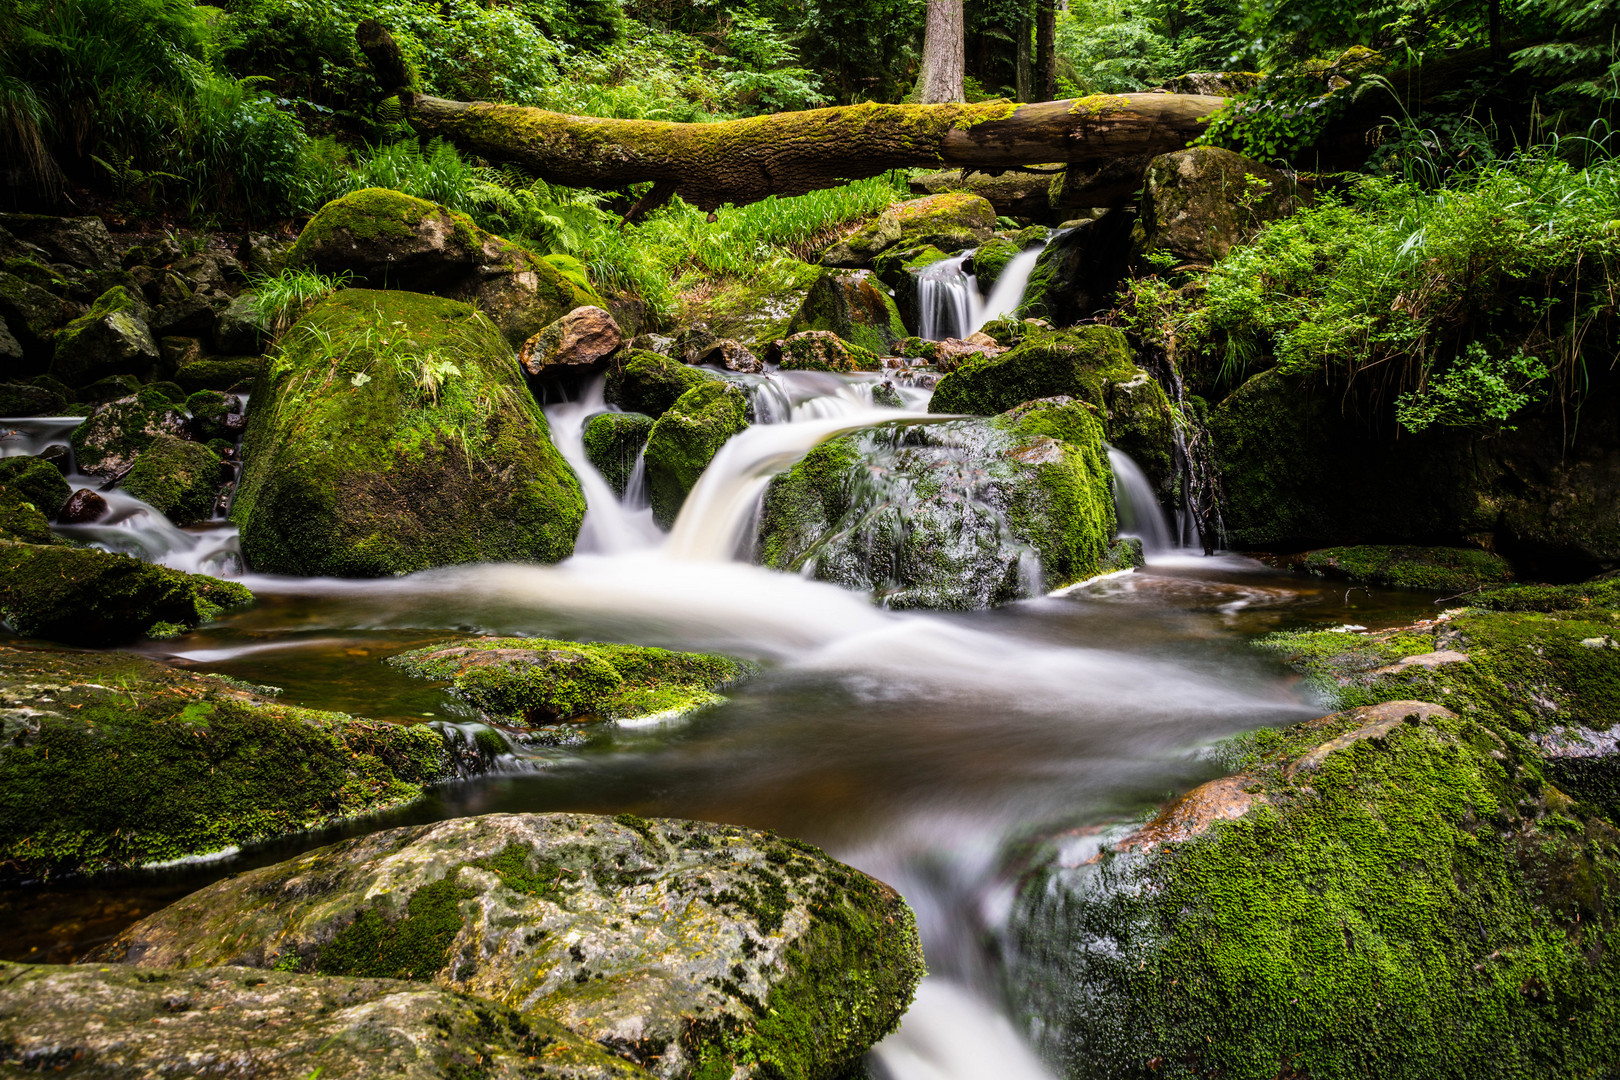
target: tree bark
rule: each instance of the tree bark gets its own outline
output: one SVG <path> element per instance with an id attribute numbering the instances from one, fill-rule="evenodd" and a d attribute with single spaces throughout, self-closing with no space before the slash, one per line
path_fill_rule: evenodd
<path id="1" fill-rule="evenodd" d="M 923 57 L 918 81 L 919 101 L 923 104 L 940 104 L 964 101 L 964 21 L 963 0 L 927 0 Z"/>
<path id="2" fill-rule="evenodd" d="M 1055 52 L 1056 0 L 1037 0 L 1035 56 L 1035 70 L 1036 96 L 1041 100 L 1050 100 L 1056 95 L 1056 56 Z"/>

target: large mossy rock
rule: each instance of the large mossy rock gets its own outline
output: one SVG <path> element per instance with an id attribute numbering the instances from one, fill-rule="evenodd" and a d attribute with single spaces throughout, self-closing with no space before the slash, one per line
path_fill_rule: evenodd
<path id="1" fill-rule="evenodd" d="M 931 245 L 948 252 L 956 252 L 976 245 L 989 237 L 996 226 L 996 210 L 985 198 L 969 193 L 952 192 L 928 196 L 892 205 L 873 220 L 827 250 L 821 260 L 825 266 L 855 269 L 870 268 L 875 257 L 892 247 L 919 247 Z"/>
<path id="2" fill-rule="evenodd" d="M 748 426 L 748 394 L 739 386 L 723 381 L 705 382 L 685 392 L 653 423 L 644 453 L 648 490 L 655 521 L 665 528 L 672 526 L 688 494 L 725 442 Z"/>
<path id="3" fill-rule="evenodd" d="M 806 330 L 792 335 L 777 344 L 774 351 L 778 354 L 782 371 L 819 371 L 833 373 L 850 373 L 860 371 L 876 371 L 882 369 L 881 355 L 846 341 L 829 330 Z"/>
<path id="4" fill-rule="evenodd" d="M 547 424 L 528 390 L 511 350 L 491 323 L 467 304 L 414 293 L 350 289 L 326 298 L 291 330 L 255 386 L 243 454 L 244 466 L 232 509 L 248 564 L 259 571 L 313 575 L 382 576 L 459 563 L 499 560 L 554 562 L 570 554 L 585 511 L 578 481 L 549 439 Z"/>
<path id="5" fill-rule="evenodd" d="M 58 652 L 0 647 L 0 731 L 0 877 L 29 877 L 124 868 L 200 855 L 299 831 L 416 799 L 428 783 L 455 775 L 455 758 L 437 729 L 364 720 L 285 705 L 231 680 L 179 670 L 128 654 Z"/>
<path id="6" fill-rule="evenodd" d="M 87 419 L 73 431 L 70 440 L 78 470 L 87 474 L 110 478 L 122 475 L 155 440 L 166 436 L 178 436 L 186 431 L 186 417 L 175 401 L 157 387 L 147 386 L 135 393 L 108 401 L 96 407 Z"/>
<path id="7" fill-rule="evenodd" d="M 30 383 L 0 382 L 0 417 L 61 416 L 68 403 L 67 396 L 49 387 Z M 4 341 L 0 339 L 0 362 L 5 362 L 8 358 L 5 351 Z"/>
<path id="8" fill-rule="evenodd" d="M 1072 1077 L 1377 1077 L 1388 1080 L 1528 1075 L 1570 1077 L 1604 1075 L 1620 1057 L 1620 972 L 1613 883 L 1620 879 L 1620 831 L 1553 785 L 1523 744 L 1431 703 L 1400 701 L 1338 713 L 1282 731 L 1263 730 L 1227 745 L 1225 757 L 1241 771 L 1186 794 L 1145 827 L 1106 834 L 1096 859 L 1076 860 L 1073 833 L 1055 839 L 1024 880 L 1014 911 L 1009 987 L 1053 1059 Z"/>
<path id="9" fill-rule="evenodd" d="M 142 452 L 120 486 L 130 494 L 152 505 L 176 525 L 184 526 L 207 520 L 212 516 L 222 480 L 220 459 L 204 445 L 161 434 Z"/>
<path id="10" fill-rule="evenodd" d="M 656 419 L 661 416 L 687 391 L 704 384 L 722 382 L 722 376 L 689 366 L 661 354 L 645 350 L 633 350 L 614 361 L 608 372 L 604 394 L 605 400 L 629 412 L 640 413 Z"/>
<path id="11" fill-rule="evenodd" d="M 56 542 L 49 525 L 71 494 L 71 490 L 59 469 L 50 462 L 28 454 L 0 458 L 0 540 L 21 541 L 34 544 L 51 544 Z"/>
<path id="12" fill-rule="evenodd" d="M 1472 591 L 1486 585 L 1501 585 L 1514 577 L 1509 563 L 1499 555 L 1477 549 L 1437 547 L 1367 545 L 1321 549 L 1305 553 L 1300 561 L 1303 568 L 1314 574 L 1344 579 L 1360 584 L 1446 590 L 1456 595 Z"/>
<path id="13" fill-rule="evenodd" d="M 1130 255 L 1132 219 L 1124 210 L 1112 210 L 1097 218 L 1087 219 L 1055 235 L 1037 258 L 1018 309 L 1019 316 L 1045 318 L 1057 325 L 1068 325 L 1109 308 L 1127 270 Z"/>
<path id="14" fill-rule="evenodd" d="M 88 312 L 57 332 L 50 374 L 70 386 L 82 386 L 108 375 L 124 374 L 145 375 L 150 373 L 159 360 L 159 349 L 147 322 L 150 312 L 140 294 L 116 285 L 98 298 Z"/>
<path id="15" fill-rule="evenodd" d="M 351 274 L 357 282 L 376 288 L 406 289 L 464 300 L 477 306 L 515 347 L 576 307 L 604 305 L 602 299 L 561 272 L 554 264 L 483 230 L 463 214 L 396 191 L 374 188 L 348 194 L 324 206 L 307 224 L 287 256 L 288 266 L 311 268 L 326 274 Z"/>
<path id="16" fill-rule="evenodd" d="M 1113 327 L 1089 326 L 1056 334 L 1043 333 L 1026 337 L 1017 347 L 998 356 L 969 359 L 938 382 L 930 404 L 931 412 L 994 415 L 1027 400 L 1068 395 L 1091 405 L 1104 420 L 1105 439 L 1133 458 L 1160 490 L 1166 490 L 1172 474 L 1173 421 L 1167 397 L 1155 379 L 1135 364 L 1126 337 Z"/>
<path id="17" fill-rule="evenodd" d="M 790 470 L 772 480 L 764 500 L 759 529 L 759 555 L 766 565 L 869 592 L 887 606 L 906 608 L 976 608 L 1014 601 L 1102 573 L 1115 526 L 1111 471 L 1104 448 L 1102 426 L 1085 406 L 1065 397 L 1031 402 L 997 417 L 896 428 L 875 428 L 823 442 Z"/>
<path id="18" fill-rule="evenodd" d="M 912 913 L 895 891 L 805 844 L 730 826 L 678 821 L 551 814 L 483 816 L 386 831 L 344 842 L 209 886 L 131 927 L 106 952 L 106 958 L 153 968 L 241 965 L 353 976 L 410 978 L 495 1000 L 595 1040 L 666 1080 L 787 1077 L 834 1080 L 899 1022 L 923 969 Z"/>
<path id="19" fill-rule="evenodd" d="M 1483 440 L 1475 431 L 1434 427 L 1416 434 L 1398 430 L 1389 401 L 1371 407 L 1335 388 L 1272 369 L 1253 376 L 1210 411 L 1210 428 L 1226 494 L 1224 517 L 1232 547 L 1258 549 L 1299 548 L 1362 543 L 1491 546 L 1523 570 L 1569 579 L 1620 566 L 1620 389 L 1612 379 L 1599 379 L 1582 407 L 1580 426 L 1572 430 L 1556 407 L 1530 410 L 1516 418 L 1516 427 Z"/>
<path id="20" fill-rule="evenodd" d="M 8 329 L 18 342 L 25 358 L 24 365 L 28 372 L 43 371 L 51 356 L 54 331 L 70 319 L 70 307 L 46 289 L 13 273 L 0 271 L 0 318 L 4 318 Z"/>
<path id="21" fill-rule="evenodd" d="M 726 657 L 611 643 L 586 643 L 526 638 L 469 638 L 445 642 L 391 657 L 389 662 L 412 675 L 445 682 L 453 693 L 496 722 L 533 726 L 557 723 L 640 719 L 684 714 L 723 701 L 718 692 L 746 678 L 753 670 L 749 665 Z"/>
<path id="22" fill-rule="evenodd" d="M 129 642 L 143 636 L 173 634 L 206 623 L 226 609 L 252 601 L 252 593 L 242 585 L 142 562 L 129 556 L 92 549 L 0 541 L 0 618 L 14 633 L 77 645 L 100 646 Z"/>
<path id="23" fill-rule="evenodd" d="M 1149 163 L 1143 183 L 1137 246 L 1138 253 L 1168 255 L 1188 265 L 1207 266 L 1226 256 L 1231 249 L 1251 240 L 1265 223 L 1294 213 L 1310 198 L 1297 178 L 1228 150 L 1211 146 L 1199 146 L 1156 157 Z"/>
<path id="24" fill-rule="evenodd" d="M 587 421 L 583 431 L 583 443 L 587 459 L 601 474 L 616 495 L 623 498 L 654 423 L 653 417 L 637 412 L 606 412 L 594 416 Z"/>
<path id="25" fill-rule="evenodd" d="M 155 972 L 108 965 L 41 966 L 0 962 L 0 1040 L 11 1068 L 63 1076 L 179 1077 L 198 1074 L 198 1062 L 230 1061 L 232 1069 L 266 1080 L 308 1080 L 312 1077 L 392 1076 L 407 1080 L 431 1080 L 472 1075 L 491 1080 L 647 1080 L 651 1075 L 555 1024 L 456 993 L 396 980 L 323 977 L 231 967 Z"/>
<path id="26" fill-rule="evenodd" d="M 789 334 L 815 330 L 831 332 L 847 342 L 880 356 L 889 354 L 894 344 L 906 337 L 907 332 L 894 299 L 884 287 L 869 274 L 828 269 L 813 285 L 789 327 Z"/>

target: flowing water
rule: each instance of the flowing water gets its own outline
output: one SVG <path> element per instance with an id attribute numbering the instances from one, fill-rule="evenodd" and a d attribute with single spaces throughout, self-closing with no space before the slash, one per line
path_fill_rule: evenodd
<path id="1" fill-rule="evenodd" d="M 860 425 L 929 423 L 925 394 L 905 389 L 905 410 L 873 408 L 870 378 L 798 373 L 750 380 L 759 423 L 728 443 L 705 473 L 668 537 L 655 532 L 633 490 L 620 503 L 584 460 L 579 428 L 601 405 L 599 389 L 547 409 L 555 441 L 580 473 L 590 502 L 579 554 L 556 566 L 497 564 L 450 568 L 378 581 L 247 577 L 260 603 L 175 641 L 145 643 L 140 650 L 184 665 L 284 687 L 286 700 L 397 721 L 462 725 L 477 719 L 433 685 L 410 679 L 381 661 L 405 649 L 469 632 L 625 641 L 742 654 L 761 663 L 760 677 L 729 692 L 726 704 L 676 721 L 644 726 L 605 725 L 499 772 L 436 788 L 414 805 L 204 863 L 0 894 L 4 958 L 67 962 L 144 914 L 213 879 L 348 835 L 409 823 L 496 811 L 624 812 L 728 822 L 804 838 L 901 889 L 917 913 L 931 970 L 900 1030 L 872 1052 L 873 1070 L 896 1080 L 1032 1080 L 1049 1075 L 1004 1007 L 998 949 L 1017 881 L 1019 840 L 1050 830 L 1127 819 L 1218 771 L 1205 751 L 1213 739 L 1257 726 L 1284 724 L 1318 712 L 1277 665 L 1245 644 L 1255 633 L 1307 624 L 1391 624 L 1431 607 L 1430 595 L 1408 592 L 1354 594 L 1234 556 L 1203 557 L 1153 539 L 1148 567 L 995 610 L 941 614 L 887 611 L 857 592 L 752 565 L 746 557 L 755 507 L 767 480 L 824 438 Z M 1170 536 L 1144 481 L 1116 451 L 1121 515 L 1141 533 Z M 218 527 L 174 532 L 202 548 Z M 146 537 L 168 532 L 150 518 L 125 530 Z M 178 540 L 156 558 L 185 561 Z"/>
<path id="2" fill-rule="evenodd" d="M 988 296 L 981 294 L 976 277 L 966 269 L 975 251 L 970 250 L 932 264 L 917 273 L 919 336 L 927 340 L 968 337 L 992 320 L 1014 314 L 1019 306 L 1044 244 L 1040 244 L 1018 254 L 1009 260 Z"/>

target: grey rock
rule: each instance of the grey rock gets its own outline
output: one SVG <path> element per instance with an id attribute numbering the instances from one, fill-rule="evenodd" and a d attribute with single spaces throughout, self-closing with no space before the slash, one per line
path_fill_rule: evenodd
<path id="1" fill-rule="evenodd" d="M 43 215 L 0 213 L 0 224 L 18 239 L 38 247 L 48 254 L 50 262 L 66 263 L 78 268 L 89 270 L 116 268 L 119 263 L 119 253 L 103 221 L 93 216 L 62 218 Z"/>
<path id="2" fill-rule="evenodd" d="M 57 333 L 50 373 L 72 387 L 107 375 L 120 374 L 146 375 L 159 360 L 159 350 L 147 322 L 150 312 L 140 295 L 120 286 L 109 290 L 101 296 L 86 314 L 74 320 Z"/>
<path id="3" fill-rule="evenodd" d="M 245 294 L 231 302 L 218 316 L 213 326 L 213 341 L 218 352 L 227 355 L 255 355 L 262 352 L 269 338 L 269 328 L 263 319 L 253 308 L 250 296 Z"/>

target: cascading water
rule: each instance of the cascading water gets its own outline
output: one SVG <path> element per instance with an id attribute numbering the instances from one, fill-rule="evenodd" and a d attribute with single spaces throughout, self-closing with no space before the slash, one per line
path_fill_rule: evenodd
<path id="1" fill-rule="evenodd" d="M 1045 244 L 1041 243 L 1021 252 L 1008 261 L 987 299 L 979 290 L 976 277 L 965 268 L 975 253 L 971 250 L 932 264 L 916 274 L 920 336 L 928 341 L 967 337 L 992 320 L 1014 314 L 1021 303 L 1030 278 Z"/>
<path id="2" fill-rule="evenodd" d="M 645 493 L 645 464 L 639 457 L 624 500 L 620 500 L 586 457 L 583 438 L 584 426 L 591 416 L 608 410 L 604 397 L 605 377 L 599 377 L 591 382 L 579 399 L 545 406 L 544 410 L 554 445 L 573 469 L 581 484 L 587 508 L 575 546 L 579 553 L 606 554 L 643 549 L 653 546 L 662 535 L 653 520 L 650 505 L 640 506 L 640 499 Z M 630 500 L 633 486 L 638 499 Z"/>
<path id="3" fill-rule="evenodd" d="M 1109 447 L 1108 454 L 1113 473 L 1116 510 L 1119 534 L 1139 537 L 1147 554 L 1169 551 L 1176 544 L 1151 483 L 1133 459 L 1117 448 Z"/>
<path id="4" fill-rule="evenodd" d="M 1018 253 L 1005 265 L 989 296 L 979 307 L 972 326 L 972 331 L 977 331 L 990 321 L 1015 314 L 1023 300 L 1028 284 L 1040 255 L 1046 246 L 1044 242 Z"/>

